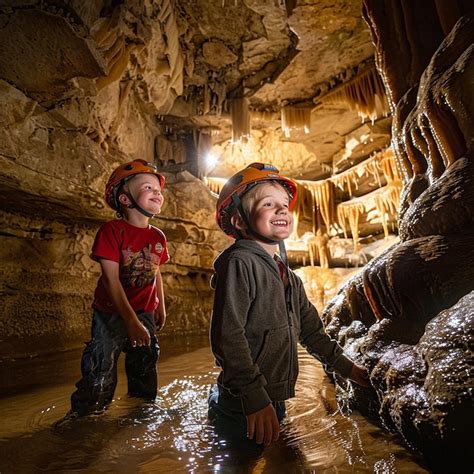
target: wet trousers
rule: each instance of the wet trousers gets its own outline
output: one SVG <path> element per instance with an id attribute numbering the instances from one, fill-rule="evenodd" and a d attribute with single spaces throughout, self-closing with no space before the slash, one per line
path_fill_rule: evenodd
<path id="1" fill-rule="evenodd" d="M 208 417 L 218 433 L 225 438 L 235 440 L 244 440 L 250 444 L 255 442 L 247 440 L 247 418 L 243 411 L 240 399 L 233 396 L 216 384 L 211 386 L 208 401 Z M 271 403 L 275 409 L 279 423 L 283 420 L 286 414 L 286 407 L 284 401 L 275 401 Z"/>
<path id="2" fill-rule="evenodd" d="M 148 399 L 155 399 L 157 392 L 157 374 L 156 365 L 159 355 L 159 348 L 155 332 L 154 314 L 150 313 L 143 313 L 137 314 L 140 320 L 150 333 L 151 343 L 149 347 L 133 347 L 130 343 L 124 322 L 120 315 L 102 313 L 95 310 L 93 316 L 91 332 L 91 340 L 87 343 L 82 355 L 81 364 L 82 378 L 76 384 L 77 389 L 71 396 L 71 411 L 76 413 L 80 416 L 101 412 L 111 403 L 117 383 L 117 364 L 120 353 L 125 352 L 125 368 L 128 381 L 128 394 L 132 396 Z"/>

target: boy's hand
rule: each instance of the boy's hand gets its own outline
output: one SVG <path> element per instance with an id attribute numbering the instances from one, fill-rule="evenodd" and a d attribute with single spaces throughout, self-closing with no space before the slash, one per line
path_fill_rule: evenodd
<path id="1" fill-rule="evenodd" d="M 259 444 L 263 443 L 268 446 L 272 441 L 276 441 L 279 437 L 279 432 L 280 428 L 277 416 L 274 408 L 271 403 L 264 408 L 254 413 L 247 416 L 247 435 L 249 439 L 253 439 L 255 434 L 255 442 Z"/>
<path id="2" fill-rule="evenodd" d="M 140 346 L 138 347 L 145 346 L 149 346 L 151 342 L 150 334 L 145 326 L 138 320 L 134 321 L 127 325 L 127 330 L 130 342 L 133 347 Z"/>
<path id="3" fill-rule="evenodd" d="M 157 331 L 160 331 L 165 326 L 166 320 L 166 314 L 157 310 L 154 315 L 155 322 Z"/>
<path id="4" fill-rule="evenodd" d="M 355 363 L 354 364 L 348 378 L 351 380 L 364 387 L 369 387 L 371 386 L 369 378 L 369 375 L 366 368 Z"/>

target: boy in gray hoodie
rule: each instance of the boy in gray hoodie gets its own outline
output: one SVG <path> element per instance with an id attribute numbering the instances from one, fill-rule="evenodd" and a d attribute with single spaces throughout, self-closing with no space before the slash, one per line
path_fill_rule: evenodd
<path id="1" fill-rule="evenodd" d="M 341 347 L 325 333 L 323 325 L 314 306 L 308 300 L 301 279 L 287 267 L 283 240 L 290 236 L 293 225 L 292 208 L 296 199 L 296 183 L 280 175 L 274 166 L 261 163 L 253 163 L 230 178 L 219 195 L 216 218 L 223 231 L 236 239 L 235 243 L 219 255 L 214 264 L 215 272 L 211 283 L 215 291 L 215 296 L 210 331 L 211 347 L 221 371 L 209 397 L 209 418 L 219 427 L 244 438 L 254 439 L 257 444 L 268 444 L 279 437 L 279 423 L 285 415 L 285 400 L 295 396 L 295 387 L 298 371 L 297 342 L 301 343 L 309 353 L 343 377 L 348 378 L 363 386 L 369 386 L 367 370 L 346 358 Z M 279 244 L 280 255 L 275 254 Z"/>

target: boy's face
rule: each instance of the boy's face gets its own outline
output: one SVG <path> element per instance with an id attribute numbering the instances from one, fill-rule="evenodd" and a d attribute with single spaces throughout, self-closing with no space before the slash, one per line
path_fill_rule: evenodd
<path id="1" fill-rule="evenodd" d="M 126 184 L 131 195 L 139 206 L 145 210 L 153 214 L 158 214 L 161 210 L 163 204 L 164 198 L 161 192 L 160 183 L 158 177 L 152 174 L 137 174 Z"/>
<path id="2" fill-rule="evenodd" d="M 293 229 L 293 216 L 289 209 L 289 205 L 290 199 L 288 194 L 282 186 L 276 183 L 264 183 L 257 185 L 253 203 L 250 210 L 250 223 L 254 230 L 261 235 L 271 240 L 280 241 L 288 238 Z"/>

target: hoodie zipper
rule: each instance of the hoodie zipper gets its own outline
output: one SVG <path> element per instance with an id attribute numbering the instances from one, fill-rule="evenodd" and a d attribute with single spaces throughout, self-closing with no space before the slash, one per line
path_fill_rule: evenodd
<path id="1" fill-rule="evenodd" d="M 293 307 L 292 304 L 292 286 L 290 280 L 290 276 L 291 275 L 287 274 L 288 282 L 288 286 L 285 290 L 286 307 L 288 320 L 288 328 L 289 332 L 290 348 L 289 350 L 290 354 L 288 380 L 288 394 L 292 393 L 291 392 L 292 382 L 291 378 L 293 370 L 293 362 L 294 344 L 292 330 L 293 325 L 292 320 Z"/>

